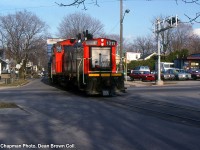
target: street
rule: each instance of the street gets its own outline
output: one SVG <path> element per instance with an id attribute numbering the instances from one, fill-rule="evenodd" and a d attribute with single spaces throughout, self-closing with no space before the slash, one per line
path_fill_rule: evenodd
<path id="1" fill-rule="evenodd" d="M 102 97 L 98 96 L 88 97 L 83 95 L 82 93 L 64 90 L 60 88 L 49 85 L 45 79 L 35 79 L 25 86 L 14 88 L 0 89 L 0 102 L 14 102 L 21 108 L 7 109 L 0 110 L 0 145 L 2 149 L 8 149 L 9 146 L 15 149 L 60 149 L 95 150 L 175 150 L 198 150 L 200 146 L 199 140 L 200 138 L 200 127 L 198 119 L 200 112 L 200 90 L 199 92 L 200 84 L 189 85 L 189 81 L 186 87 L 182 84 L 163 86 L 127 86 L 127 93 L 112 97 Z M 172 115 L 158 113 L 162 110 L 166 112 L 167 108 Z M 177 107 L 179 111 L 171 110 L 169 104 Z M 157 113 L 148 110 L 147 108 L 156 109 Z M 180 117 L 181 114 L 187 117 L 187 118 Z M 160 105 L 159 109 L 157 106 L 158 102 Z M 193 121 L 185 120 L 188 118 Z M 179 116 L 175 116 L 178 112 Z M 189 113 L 185 113 L 187 110 Z"/>

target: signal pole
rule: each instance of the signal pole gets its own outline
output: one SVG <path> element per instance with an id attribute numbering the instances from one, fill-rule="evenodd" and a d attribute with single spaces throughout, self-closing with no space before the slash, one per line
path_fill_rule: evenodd
<path id="1" fill-rule="evenodd" d="M 159 18 L 156 20 L 155 27 L 155 33 L 157 34 L 158 46 L 158 60 L 157 65 L 158 63 L 157 67 L 158 66 L 157 70 L 158 72 L 157 71 L 158 78 L 156 82 L 157 85 L 163 85 L 163 81 L 161 79 L 161 69 L 160 65 L 161 55 L 160 50 L 161 52 L 160 37 L 160 32 L 164 32 L 166 30 L 177 27 L 178 23 L 179 23 L 179 19 L 178 19 L 177 15 L 174 17 L 170 17 L 165 19 L 161 21 Z"/>
<path id="2" fill-rule="evenodd" d="M 158 55 L 157 53 L 158 57 L 157 67 L 158 66 L 157 72 L 158 78 L 156 82 L 157 85 L 163 85 L 163 81 L 161 79 L 161 71 L 160 64 L 161 56 L 160 52 L 161 48 L 160 43 L 160 33 L 159 35 L 160 32 L 159 31 L 161 30 L 160 19 L 157 19 L 157 24 L 156 22 L 157 26 L 156 28 L 157 30 L 157 36 L 158 44 L 157 42 L 158 46 Z"/>

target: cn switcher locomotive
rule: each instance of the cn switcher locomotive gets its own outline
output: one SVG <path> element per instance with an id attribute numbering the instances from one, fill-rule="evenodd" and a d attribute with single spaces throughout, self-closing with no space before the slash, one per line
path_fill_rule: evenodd
<path id="1" fill-rule="evenodd" d="M 75 39 L 68 39 L 58 42 L 52 46 L 52 55 L 50 60 L 49 67 L 50 81 L 54 83 L 62 85 L 68 87 L 84 91 L 88 95 L 94 95 L 98 94 L 103 95 L 114 95 L 120 92 L 125 92 L 124 83 L 124 76 L 123 71 L 118 71 L 117 66 L 117 62 L 116 53 L 117 41 L 105 38 L 94 38 L 91 36 L 86 36 L 85 40 Z"/>

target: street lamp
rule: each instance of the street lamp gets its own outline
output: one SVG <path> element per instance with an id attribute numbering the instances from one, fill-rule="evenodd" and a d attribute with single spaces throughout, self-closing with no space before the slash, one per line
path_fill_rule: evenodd
<path id="1" fill-rule="evenodd" d="M 123 14 L 123 0 L 120 0 L 120 64 L 119 71 L 123 72 L 121 71 L 123 71 L 122 64 L 123 49 L 123 21 L 126 13 L 129 13 L 131 11 L 128 9 L 127 8 Z"/>

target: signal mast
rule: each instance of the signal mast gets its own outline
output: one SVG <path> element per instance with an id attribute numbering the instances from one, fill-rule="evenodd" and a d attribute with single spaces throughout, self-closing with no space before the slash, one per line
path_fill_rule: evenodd
<path id="1" fill-rule="evenodd" d="M 177 27 L 179 22 L 181 21 L 179 20 L 177 15 L 175 16 L 169 17 L 162 20 L 162 22 L 159 18 L 157 19 L 156 20 L 155 27 L 155 31 L 157 38 L 158 42 L 157 40 L 158 46 L 158 62 L 156 63 L 158 63 L 157 67 L 158 65 L 157 71 L 158 69 L 158 78 L 156 82 L 157 85 L 163 85 L 163 81 L 161 79 L 161 71 L 160 67 L 161 53 L 160 54 L 161 49 L 160 38 L 160 33 L 170 29 L 173 28 Z"/>

